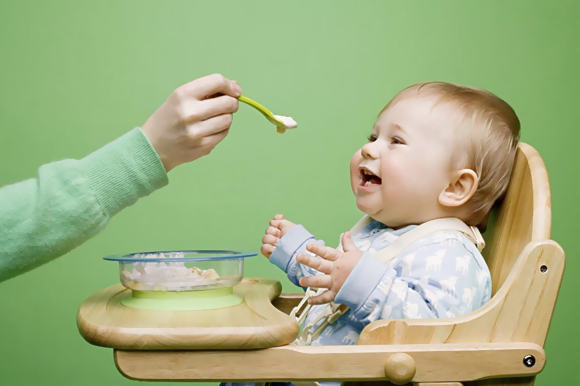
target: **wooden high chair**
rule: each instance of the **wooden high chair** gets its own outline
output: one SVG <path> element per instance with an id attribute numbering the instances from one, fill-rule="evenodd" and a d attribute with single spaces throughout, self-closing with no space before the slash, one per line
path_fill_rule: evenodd
<path id="1" fill-rule="evenodd" d="M 520 144 L 512 177 L 506 197 L 491 217 L 491 226 L 485 235 L 487 246 L 484 253 L 491 271 L 494 291 L 491 301 L 477 311 L 458 318 L 422 320 L 381 320 L 370 324 L 362 331 L 357 346 L 286 346 L 254 350 L 155 351 L 115 350 L 114 357 L 119 371 L 129 378 L 142 380 L 209 381 L 330 381 L 389 381 L 396 384 L 414 383 L 422 386 L 433 385 L 448 386 L 475 385 L 533 385 L 536 375 L 543 369 L 545 362 L 544 346 L 564 270 L 564 252 L 558 244 L 550 239 L 551 219 L 550 189 L 546 169 L 538 153 L 530 145 Z M 300 300 L 302 294 L 282 294 L 273 300 L 274 306 L 287 314 Z"/>

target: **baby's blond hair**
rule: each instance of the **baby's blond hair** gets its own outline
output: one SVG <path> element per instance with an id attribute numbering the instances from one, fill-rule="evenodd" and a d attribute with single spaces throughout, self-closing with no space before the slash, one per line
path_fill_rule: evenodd
<path id="1" fill-rule="evenodd" d="M 402 100 L 420 96 L 437 96 L 436 104 L 448 103 L 457 108 L 460 116 L 459 135 L 463 137 L 468 145 L 466 155 L 456 157 L 460 168 L 470 168 L 479 176 L 479 182 L 477 191 L 468 203 L 473 214 L 465 220 L 471 225 L 478 225 L 487 215 L 495 202 L 505 194 L 511 175 L 520 134 L 520 122 L 515 112 L 510 105 L 492 93 L 478 88 L 441 82 L 426 82 L 413 85 L 399 92 L 387 105 L 383 111 Z"/>

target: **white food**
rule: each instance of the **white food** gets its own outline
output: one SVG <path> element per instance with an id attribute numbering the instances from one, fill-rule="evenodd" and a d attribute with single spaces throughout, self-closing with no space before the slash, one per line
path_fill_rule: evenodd
<path id="1" fill-rule="evenodd" d="M 130 288 L 138 290 L 171 291 L 183 291 L 197 289 L 214 285 L 220 283 L 220 277 L 214 269 L 203 270 L 197 267 L 186 267 L 184 262 L 136 262 L 132 263 L 133 269 L 132 273 L 126 269 L 121 272 L 122 282 Z M 162 254 L 143 254 L 133 255 L 137 258 L 183 258 L 183 253 L 173 253 L 167 255 Z"/>
<path id="2" fill-rule="evenodd" d="M 286 128 L 295 128 L 297 127 L 297 123 L 293 118 L 284 116 L 276 115 L 274 115 L 275 118 L 280 121 L 284 124 Z"/>

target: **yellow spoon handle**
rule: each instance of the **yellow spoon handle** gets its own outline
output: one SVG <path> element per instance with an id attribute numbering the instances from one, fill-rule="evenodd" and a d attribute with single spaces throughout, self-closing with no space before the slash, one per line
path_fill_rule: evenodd
<path id="1" fill-rule="evenodd" d="M 238 99 L 239 101 L 247 104 L 248 105 L 253 107 L 261 113 L 272 123 L 277 126 L 278 133 L 285 133 L 285 125 L 274 117 L 273 113 L 268 109 L 264 106 L 257 102 L 247 97 L 243 96 L 239 96 Z"/>

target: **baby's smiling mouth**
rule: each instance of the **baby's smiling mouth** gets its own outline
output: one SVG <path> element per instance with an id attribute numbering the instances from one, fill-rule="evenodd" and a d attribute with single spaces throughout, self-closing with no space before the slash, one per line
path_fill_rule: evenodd
<path id="1" fill-rule="evenodd" d="M 382 181 L 382 179 L 375 174 L 369 169 L 366 167 L 359 167 L 359 172 L 361 180 L 361 186 L 369 186 L 372 184 L 377 185 L 381 185 Z"/>

